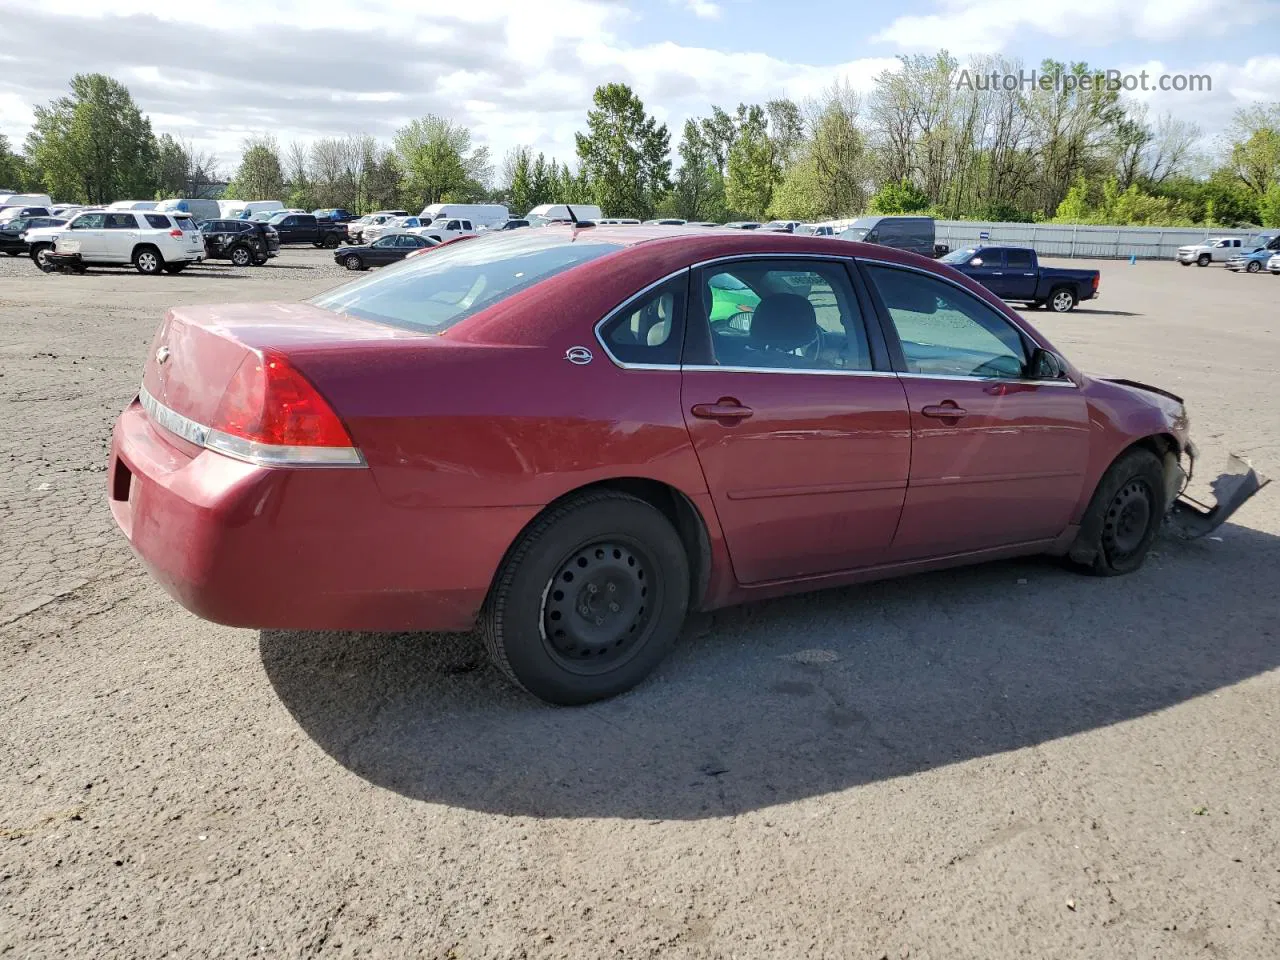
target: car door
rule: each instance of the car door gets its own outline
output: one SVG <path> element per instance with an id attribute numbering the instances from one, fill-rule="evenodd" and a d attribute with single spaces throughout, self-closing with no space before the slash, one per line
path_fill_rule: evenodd
<path id="1" fill-rule="evenodd" d="M 135 213 L 130 212 L 108 213 L 105 220 L 104 246 L 102 260 L 116 264 L 127 263 L 132 259 L 133 251 L 138 242 L 140 235 Z"/>
<path id="2" fill-rule="evenodd" d="M 383 265 L 393 262 L 400 257 L 397 241 L 398 237 L 393 235 L 380 238 L 370 245 L 368 261 L 375 265 Z"/>
<path id="3" fill-rule="evenodd" d="M 65 233 L 59 238 L 55 246 L 59 253 L 79 253 L 83 260 L 100 262 L 104 260 L 106 253 L 106 213 L 96 212 L 80 215 L 70 222 Z"/>
<path id="4" fill-rule="evenodd" d="M 1037 272 L 1034 253 L 1031 249 L 1017 248 L 1005 248 L 1003 285 L 1006 292 L 1000 295 L 1007 299 L 1017 301 L 1031 301 L 1035 299 L 1037 284 Z"/>
<path id="5" fill-rule="evenodd" d="M 1005 296 L 1004 271 L 1004 252 L 1001 248 L 988 247 L 979 249 L 966 265 L 965 273 L 1000 297 Z"/>
<path id="6" fill-rule="evenodd" d="M 282 243 L 292 243 L 297 241 L 299 232 L 298 225 L 299 221 L 297 215 L 289 215 L 284 218 L 276 227 Z"/>
<path id="7" fill-rule="evenodd" d="M 897 265 L 866 263 L 864 269 L 874 293 L 889 348 L 909 400 L 912 443 L 909 487 L 891 554 L 894 560 L 911 560 L 1051 539 L 1063 532 L 1081 495 L 1088 458 L 1090 428 L 1087 405 L 1077 386 L 1067 378 L 1045 381 L 1025 378 L 1033 342 L 1010 318 L 967 290 L 929 272 Z"/>
<path id="8" fill-rule="evenodd" d="M 910 462 L 909 418 L 904 390 L 892 371 L 877 327 L 868 327 L 869 307 L 860 298 L 847 261 L 836 258 L 767 257 L 726 260 L 695 270 L 691 278 L 690 319 L 682 376 L 683 413 L 725 537 L 737 580 L 746 584 L 822 574 L 874 565 L 886 559 L 903 505 Z M 741 308 L 713 319 L 717 289 L 735 289 Z M 635 335 L 646 335 L 642 317 Z"/>

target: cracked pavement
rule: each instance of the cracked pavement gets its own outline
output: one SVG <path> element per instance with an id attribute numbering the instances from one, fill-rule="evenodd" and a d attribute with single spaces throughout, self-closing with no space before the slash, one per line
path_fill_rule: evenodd
<path id="1" fill-rule="evenodd" d="M 176 277 L 144 278 L 123 270 L 43 276 L 27 261 L 0 257 L 0 939 L 0 957 L 766 958 L 1261 957 L 1280 955 L 1280 820 L 1277 816 L 1280 703 L 1280 492 L 1266 489 L 1211 541 L 1163 541 L 1138 575 L 1095 581 L 1041 561 L 1004 563 L 763 603 L 694 620 L 678 650 L 651 681 L 622 698 L 576 711 L 547 708 L 510 689 L 482 660 L 474 639 L 241 631 L 200 622 L 173 603 L 142 573 L 106 509 L 105 466 L 110 423 L 136 390 L 143 355 L 164 308 L 174 303 L 305 297 L 345 279 L 326 252 L 291 249 L 266 269 L 201 266 Z M 1187 397 L 1203 459 L 1200 491 L 1230 448 L 1280 476 L 1280 404 L 1272 387 L 1280 356 L 1277 280 L 1154 263 L 1103 262 L 1102 299 L 1066 317 L 1039 312 L 1033 318 L 1083 368 L 1157 383 Z"/>

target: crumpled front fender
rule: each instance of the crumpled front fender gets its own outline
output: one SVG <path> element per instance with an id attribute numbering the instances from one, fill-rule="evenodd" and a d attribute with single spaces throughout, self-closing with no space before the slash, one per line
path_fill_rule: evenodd
<path id="1" fill-rule="evenodd" d="M 1172 501 L 1166 520 L 1167 529 L 1175 536 L 1185 540 L 1198 539 L 1216 530 L 1255 494 L 1270 483 L 1270 479 L 1260 476 L 1246 459 L 1232 453 L 1228 458 L 1226 471 L 1210 483 L 1216 503 L 1211 506 L 1187 496 L 1184 491 L 1190 475 L 1183 474 L 1182 491 Z M 1189 445 L 1188 451 L 1194 471 L 1195 448 Z"/>

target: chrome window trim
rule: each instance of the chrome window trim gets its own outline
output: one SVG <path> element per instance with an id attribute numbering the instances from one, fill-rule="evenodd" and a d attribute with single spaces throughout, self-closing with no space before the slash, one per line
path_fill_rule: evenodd
<path id="1" fill-rule="evenodd" d="M 180 414 L 156 400 L 143 386 L 139 388 L 139 401 L 150 418 L 156 425 L 198 446 L 238 460 L 265 467 L 292 467 L 305 468 L 320 467 L 361 468 L 367 465 L 360 451 L 354 447 L 328 447 L 267 444 L 235 436 L 209 427 Z"/>
<path id="2" fill-rule="evenodd" d="M 855 376 L 887 378 L 898 377 L 897 373 L 890 371 L 837 369 L 818 369 L 755 367 L 728 365 L 686 365 L 682 369 L 689 372 L 715 372 L 807 375 L 854 377 Z"/>
<path id="3" fill-rule="evenodd" d="M 981 377 L 959 374 L 930 374 L 905 372 L 897 375 L 904 379 L 951 380 L 990 383 L 1003 383 L 1027 385 L 1065 387 L 1078 389 L 1077 385 L 1069 379 L 1053 380 L 1035 380 L 1012 377 Z"/>

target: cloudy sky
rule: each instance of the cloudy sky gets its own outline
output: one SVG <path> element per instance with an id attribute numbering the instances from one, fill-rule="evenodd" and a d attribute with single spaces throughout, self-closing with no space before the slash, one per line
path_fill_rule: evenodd
<path id="1" fill-rule="evenodd" d="M 30 126 L 32 106 L 61 95 L 72 73 L 102 71 L 126 83 L 158 131 L 181 134 L 220 155 L 229 173 L 245 135 L 270 130 L 282 141 L 364 131 L 387 138 L 409 118 L 431 112 L 465 122 L 498 159 L 511 145 L 528 144 L 564 159 L 573 156 L 573 131 L 582 127 L 593 87 L 611 80 L 626 81 L 672 129 L 715 104 L 812 95 L 839 77 L 862 89 L 899 54 L 949 48 L 954 54 L 1001 53 L 1034 65 L 1044 58 L 1085 60 L 1097 68 L 1160 73 L 1209 73 L 1212 92 L 1147 94 L 1154 111 L 1169 109 L 1214 133 L 1240 104 L 1280 100 L 1280 0 L 899 0 L 891 4 L 834 0 L 545 0 L 202 0 L 161 4 L 148 0 L 0 0 L 0 131 L 19 144 Z"/>

